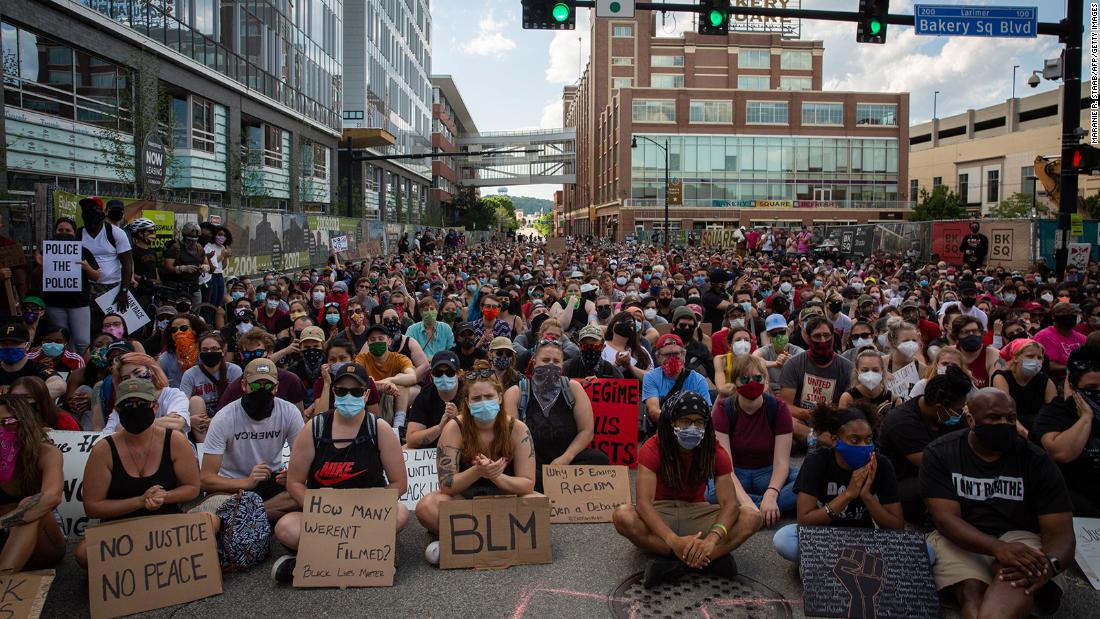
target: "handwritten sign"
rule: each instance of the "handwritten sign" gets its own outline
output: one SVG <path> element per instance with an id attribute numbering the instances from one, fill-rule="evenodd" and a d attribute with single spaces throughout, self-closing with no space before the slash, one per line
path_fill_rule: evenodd
<path id="1" fill-rule="evenodd" d="M 906 397 L 914 384 L 920 380 L 919 374 L 916 362 L 912 362 L 895 371 L 890 378 L 886 382 L 887 389 L 895 396 L 901 396 Z"/>
<path id="2" fill-rule="evenodd" d="M 22 267 L 26 265 L 26 259 L 22 247 L 16 243 L 9 245 L 0 245 L 0 267 L 5 267 L 9 268 Z"/>
<path id="3" fill-rule="evenodd" d="M 205 513 L 135 517 L 88 528 L 86 534 L 89 566 L 88 583 L 91 614 L 92 618 L 123 616 L 188 602 L 223 593 L 222 575 L 218 559 L 212 522 Z"/>
<path id="4" fill-rule="evenodd" d="M 1076 540 L 1075 558 L 1078 565 L 1094 589 L 1100 590 L 1100 518 L 1079 518 L 1075 517 L 1073 521 Z"/>
<path id="5" fill-rule="evenodd" d="M 83 481 L 85 467 L 93 445 L 108 434 L 76 431 L 54 431 L 49 432 L 50 438 L 63 454 L 63 472 L 64 480 L 62 500 L 58 510 L 62 518 L 61 527 L 66 536 L 83 536 L 88 525 L 95 524 L 97 520 L 91 520 L 86 516 L 83 504 Z"/>
<path id="6" fill-rule="evenodd" d="M 636 465 L 637 455 L 640 385 L 637 379 L 594 379 L 585 389 L 591 401 L 595 424 L 593 440 L 590 447 L 601 451 L 608 455 L 611 464 L 628 466 L 633 469 Z"/>
<path id="7" fill-rule="evenodd" d="M 127 295 L 127 306 L 124 311 L 119 311 L 115 304 L 115 300 L 118 294 L 119 286 L 118 285 L 96 298 L 96 302 L 105 314 L 117 313 L 122 315 L 129 333 L 134 333 L 151 320 L 132 292 Z"/>
<path id="8" fill-rule="evenodd" d="M 1069 255 L 1067 265 L 1072 267 L 1076 267 L 1080 269 L 1084 269 L 1088 267 L 1088 263 L 1091 252 L 1091 243 L 1068 243 Z"/>
<path id="9" fill-rule="evenodd" d="M 550 523 L 588 523 L 611 522 L 614 509 L 622 504 L 631 502 L 630 480 L 627 466 L 565 466 L 543 465 L 543 488 L 552 505 Z"/>
<path id="10" fill-rule="evenodd" d="M 301 536 L 293 583 L 295 587 L 341 587 L 392 586 L 395 572 L 395 548 L 398 496 L 396 490 L 380 488 L 353 490 L 308 490 L 305 496 Z"/>
<path id="11" fill-rule="evenodd" d="M 546 240 L 545 251 L 550 254 L 562 254 L 566 252 L 567 248 L 566 239 L 561 237 L 553 237 Z"/>
<path id="12" fill-rule="evenodd" d="M 403 451 L 408 480 L 406 493 L 400 496 L 400 501 L 408 510 L 415 510 L 416 506 L 420 499 L 439 488 L 436 464 L 437 449 L 407 449 Z"/>
<path id="13" fill-rule="evenodd" d="M 21 572 L 0 576 L 0 617 L 36 619 L 40 616 L 50 587 L 55 577 L 54 569 L 29 572 Z"/>
<path id="14" fill-rule="evenodd" d="M 331 247 L 334 252 L 344 252 L 348 251 L 348 237 L 345 235 L 331 238 Z"/>
<path id="15" fill-rule="evenodd" d="M 499 568 L 527 564 L 544 564 L 552 562 L 550 515 L 550 503 L 547 497 L 520 498 L 512 496 L 496 496 L 443 502 L 440 506 L 440 567 L 444 569 L 465 568 Z"/>
<path id="16" fill-rule="evenodd" d="M 78 241 L 44 241 L 42 255 L 42 272 L 43 276 L 42 291 L 47 292 L 80 292 L 82 288 L 81 260 L 82 244 Z"/>
<path id="17" fill-rule="evenodd" d="M 805 614 L 809 616 L 840 617 L 903 617 L 909 619 L 938 619 L 941 615 L 937 591 L 933 580 L 924 537 L 916 532 L 850 527 L 813 527 L 799 526 L 798 533 Z"/>

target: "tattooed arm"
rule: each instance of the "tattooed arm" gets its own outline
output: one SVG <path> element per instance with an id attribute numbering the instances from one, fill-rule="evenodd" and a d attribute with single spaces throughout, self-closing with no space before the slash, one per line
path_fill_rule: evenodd
<path id="1" fill-rule="evenodd" d="M 441 493 L 450 496 L 458 496 L 465 490 L 479 480 L 481 476 L 477 466 L 472 466 L 466 470 L 460 472 L 461 436 L 460 428 L 458 423 L 451 423 L 446 425 L 439 440 L 437 451 L 437 471 Z"/>
<path id="2" fill-rule="evenodd" d="M 494 484 L 506 493 L 522 496 L 533 492 L 536 469 L 536 461 L 531 434 L 528 428 L 523 422 L 516 420 L 513 424 L 512 434 L 513 450 L 513 475 L 507 475 L 502 473 L 493 480 Z"/>
<path id="3" fill-rule="evenodd" d="M 40 491 L 36 494 L 24 498 L 14 510 L 0 516 L 0 527 L 8 528 L 36 521 L 60 504 L 63 486 L 62 457 L 60 451 L 52 445 L 43 444 L 40 449 L 40 465 L 42 480 Z"/>

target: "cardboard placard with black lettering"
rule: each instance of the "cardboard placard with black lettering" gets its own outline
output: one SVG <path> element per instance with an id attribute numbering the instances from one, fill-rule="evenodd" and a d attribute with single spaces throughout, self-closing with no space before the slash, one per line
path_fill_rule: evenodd
<path id="1" fill-rule="evenodd" d="M 302 528 L 293 583 L 295 587 L 353 587 L 392 586 L 395 572 L 394 556 L 395 552 L 398 494 L 395 489 L 374 488 L 349 490 L 324 489 L 307 491 L 304 502 Z"/>
<path id="2" fill-rule="evenodd" d="M 613 512 L 618 505 L 631 502 L 631 493 L 628 469 L 624 466 L 591 466 L 573 465 L 567 466 L 543 465 L 543 490 L 552 503 L 551 523 L 592 523 L 611 522 Z"/>
<path id="3" fill-rule="evenodd" d="M 1075 517 L 1073 521 L 1076 540 L 1075 555 L 1076 562 L 1094 589 L 1100 590 L 1100 519 Z"/>
<path id="4" fill-rule="evenodd" d="M 590 448 L 597 449 L 608 455 L 611 464 L 628 466 L 633 469 L 637 463 L 637 456 L 640 384 L 637 379 L 594 379 L 584 388 L 591 401 L 594 418 L 594 436 Z"/>
<path id="5" fill-rule="evenodd" d="M 562 237 L 551 237 L 546 240 L 545 249 L 546 252 L 552 254 L 563 254 L 567 249 L 566 239 Z"/>
<path id="6" fill-rule="evenodd" d="M 415 510 L 417 504 L 421 498 L 439 489 L 439 483 L 436 465 L 437 449 L 431 448 L 429 449 L 404 449 L 403 453 L 408 481 L 406 493 L 401 496 L 400 501 L 407 509 Z"/>
<path id="7" fill-rule="evenodd" d="M 86 527 L 98 521 L 94 519 L 89 519 L 86 515 L 83 503 L 83 479 L 85 467 L 94 443 L 108 435 L 104 433 L 51 430 L 49 434 L 50 438 L 62 454 L 64 480 L 62 501 L 58 508 L 62 520 L 61 527 L 66 536 L 83 536 Z"/>
<path id="8" fill-rule="evenodd" d="M 893 530 L 849 527 L 810 527 L 800 526 L 798 530 L 801 574 L 803 583 L 804 609 L 807 616 L 866 618 L 872 617 L 918 619 L 938 619 L 941 614 L 938 595 L 932 575 L 924 538 L 919 533 Z"/>
<path id="9" fill-rule="evenodd" d="M 123 616 L 189 602 L 223 593 L 223 586 L 212 523 L 206 513 L 194 513 L 133 518 L 89 527 L 86 531 L 88 562 L 88 585 L 92 619 Z"/>
<path id="10" fill-rule="evenodd" d="M 36 619 L 40 616 L 50 587 L 55 577 L 54 569 L 41 571 L 21 572 L 0 576 L 0 617 L 23 619 Z"/>
<path id="11" fill-rule="evenodd" d="M 550 500 L 546 497 L 493 496 L 443 502 L 440 506 L 440 567 L 444 569 L 465 568 L 499 569 L 516 565 L 552 563 L 550 512 Z"/>

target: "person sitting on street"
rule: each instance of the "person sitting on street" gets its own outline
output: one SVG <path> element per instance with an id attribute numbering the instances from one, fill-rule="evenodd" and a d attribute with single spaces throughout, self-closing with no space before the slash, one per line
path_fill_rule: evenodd
<path id="1" fill-rule="evenodd" d="M 169 386 L 167 378 L 157 361 L 144 353 L 130 352 L 117 356 L 111 376 L 113 385 L 119 385 L 124 380 L 135 378 L 150 381 L 157 393 L 156 424 L 167 429 L 177 430 L 187 435 L 190 431 L 190 419 L 202 410 L 200 403 L 192 406 L 184 393 L 178 389 Z M 119 422 L 117 407 L 113 407 L 102 431 L 106 433 L 114 432 Z"/>
<path id="2" fill-rule="evenodd" d="M 239 365 L 243 367 L 253 360 L 264 358 L 270 359 L 274 351 L 275 339 L 271 334 L 260 328 L 253 328 L 241 337 L 238 343 L 238 351 Z M 300 411 L 304 411 L 304 404 L 305 392 L 301 379 L 294 373 L 280 368 L 278 372 L 278 386 L 275 394 L 278 398 L 289 402 L 296 406 Z M 232 402 L 241 398 L 243 394 L 243 385 L 241 381 L 230 381 L 218 401 L 218 410 L 222 409 Z"/>
<path id="3" fill-rule="evenodd" d="M 412 361 L 404 355 L 390 350 L 391 332 L 385 325 L 375 324 L 367 328 L 367 343 L 368 351 L 359 353 L 356 357 L 356 363 L 365 367 L 383 396 L 381 404 L 382 418 L 404 434 L 404 429 L 410 393 L 408 389 L 416 384 L 416 374 Z"/>
<path id="4" fill-rule="evenodd" d="M 780 378 L 780 397 L 786 401 L 794 418 L 794 437 L 801 442 L 808 442 L 812 412 L 819 403 L 837 405 L 842 394 L 849 389 L 853 364 L 846 359 L 836 354 L 834 328 L 831 322 L 821 314 L 809 316 L 800 332 L 810 347 L 803 353 L 795 356 L 784 364 Z"/>
<path id="5" fill-rule="evenodd" d="M 234 363 L 226 362 L 226 340 L 219 331 L 208 331 L 199 337 L 199 357 L 197 364 L 186 371 L 182 377 L 180 389 L 189 400 L 189 408 L 198 409 L 198 414 L 191 418 L 191 431 L 195 443 L 203 442 L 209 423 L 218 410 L 218 401 L 230 383 L 238 382 L 242 374 L 241 368 Z"/>
<path id="6" fill-rule="evenodd" d="M 692 309 L 683 306 L 674 310 L 672 323 L 673 327 L 672 333 L 676 334 L 682 340 L 685 350 L 685 367 L 695 371 L 713 381 L 715 377 L 715 368 L 713 356 L 708 348 L 697 336 L 700 320 Z"/>
<path id="7" fill-rule="evenodd" d="M 605 347 L 603 327 L 591 323 L 578 331 L 578 343 L 581 353 L 576 357 L 565 362 L 562 375 L 574 379 L 599 378 L 623 378 L 623 374 L 620 368 L 603 358 L 603 351 Z"/>
<path id="8" fill-rule="evenodd" d="M 1057 397 L 1058 389 L 1045 370 L 1045 352 L 1043 346 L 1034 339 L 1020 338 L 1006 343 L 1000 352 L 1001 357 L 1008 363 L 1008 368 L 995 371 L 989 385 L 1009 394 L 1016 403 L 1018 412 L 1018 430 L 1024 438 L 1028 437 L 1039 412 Z"/>
<path id="9" fill-rule="evenodd" d="M 504 336 L 500 336 L 493 339 L 490 345 L 489 355 L 492 368 L 498 380 L 506 390 L 520 383 L 520 374 L 515 368 L 516 357 L 511 340 Z"/>
<path id="10" fill-rule="evenodd" d="M 434 354 L 431 363 L 432 384 L 422 389 L 410 408 L 408 419 L 407 444 L 409 449 L 428 448 L 435 448 L 442 433 L 449 422 L 457 420 L 459 413 L 461 379 L 458 359 L 454 353 L 447 349 Z"/>
<path id="11" fill-rule="evenodd" d="M 679 336 L 670 333 L 659 337 L 654 346 L 657 365 L 644 374 L 641 397 L 644 403 L 650 427 L 655 427 L 659 420 L 664 401 L 682 390 L 688 390 L 697 393 L 710 404 L 712 400 L 706 378 L 697 372 L 684 366 L 684 349 L 682 341 Z"/>
<path id="12" fill-rule="evenodd" d="M 452 350 L 458 357 L 462 370 L 467 371 L 471 370 L 476 360 L 488 358 L 486 351 L 477 346 L 474 325 L 469 322 L 462 322 L 457 324 L 454 330 L 455 344 Z"/>
<path id="13" fill-rule="evenodd" d="M 30 336 L 26 326 L 21 319 L 15 318 L 0 326 L 0 385 L 9 385 L 16 379 L 23 376 L 36 376 L 45 382 L 52 398 L 58 398 L 66 394 L 66 381 L 55 372 L 39 362 L 30 360 L 27 356 L 30 340 Z"/>

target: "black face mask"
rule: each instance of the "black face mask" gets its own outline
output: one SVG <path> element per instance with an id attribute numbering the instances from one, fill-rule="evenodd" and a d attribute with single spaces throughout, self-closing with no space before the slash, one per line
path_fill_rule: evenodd
<path id="1" fill-rule="evenodd" d="M 841 311 L 842 307 L 842 301 L 831 301 L 828 305 L 828 309 L 833 313 L 837 313 Z"/>
<path id="2" fill-rule="evenodd" d="M 959 346 L 965 351 L 969 353 L 974 353 L 981 349 L 982 345 L 982 337 L 979 335 L 970 335 L 959 340 Z"/>
<path id="3" fill-rule="evenodd" d="M 383 321 L 383 326 L 390 332 L 391 338 L 400 335 L 402 325 L 400 320 L 395 320 L 392 319 Z"/>
<path id="4" fill-rule="evenodd" d="M 317 374 L 324 359 L 324 351 L 321 349 L 306 349 L 302 351 L 302 356 L 307 370 L 312 374 Z"/>
<path id="5" fill-rule="evenodd" d="M 214 351 L 210 352 L 200 352 L 199 357 L 200 360 L 203 365 L 209 367 L 217 367 L 223 358 L 223 354 L 219 351 Z"/>
<path id="6" fill-rule="evenodd" d="M 613 330 L 615 334 L 625 338 L 629 338 L 634 335 L 635 331 L 632 321 L 624 321 L 617 322 Z"/>
<path id="7" fill-rule="evenodd" d="M 687 328 L 677 328 L 673 331 L 685 344 L 690 340 L 694 339 L 694 334 L 695 330 L 692 326 Z"/>
<path id="8" fill-rule="evenodd" d="M 116 224 L 122 220 L 125 212 L 121 209 L 112 209 L 107 212 L 107 217 L 111 222 Z"/>
<path id="9" fill-rule="evenodd" d="M 602 357 L 602 351 L 598 350 L 582 350 L 580 354 L 585 367 L 590 368 L 596 368 L 598 365 Z"/>
<path id="10" fill-rule="evenodd" d="M 965 297 L 965 296 L 960 299 L 961 304 L 968 309 L 973 307 L 976 302 L 976 298 L 972 297 Z"/>
<path id="11" fill-rule="evenodd" d="M 255 421 L 261 421 L 270 417 L 273 411 L 274 401 L 274 390 L 260 390 L 244 394 L 241 399 L 241 404 L 243 409 L 250 418 Z"/>
<path id="12" fill-rule="evenodd" d="M 118 412 L 119 424 L 128 432 L 132 434 L 141 434 L 153 424 L 155 416 L 151 402 L 142 402 L 139 404 L 134 404 L 122 407 L 118 407 Z"/>
<path id="13" fill-rule="evenodd" d="M 460 347 L 464 349 L 468 349 L 473 347 L 474 342 L 472 338 L 464 337 L 459 339 L 458 337 L 457 342 Z"/>
<path id="14" fill-rule="evenodd" d="M 601 319 L 608 319 L 611 315 L 611 307 L 597 307 L 597 316 Z"/>
<path id="15" fill-rule="evenodd" d="M 978 424 L 971 428 L 979 442 L 988 449 L 999 453 L 1003 453 L 1009 451 L 1016 440 L 1017 434 L 1016 424 L 996 423 L 994 424 Z"/>
<path id="16" fill-rule="evenodd" d="M 105 218 L 105 214 L 101 211 L 99 209 L 82 207 L 81 212 L 85 224 L 90 225 L 97 225 L 103 222 Z"/>
<path id="17" fill-rule="evenodd" d="M 671 298 L 660 298 L 657 300 L 657 304 L 659 307 L 666 308 L 671 304 Z"/>

